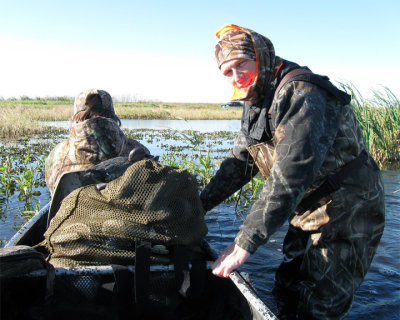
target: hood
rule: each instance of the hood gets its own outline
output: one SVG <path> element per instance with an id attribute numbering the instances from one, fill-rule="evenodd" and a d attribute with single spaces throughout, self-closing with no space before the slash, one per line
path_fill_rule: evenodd
<path id="1" fill-rule="evenodd" d="M 111 119 L 102 117 L 95 117 L 97 118 L 90 119 L 77 123 L 70 128 L 70 137 L 69 142 L 72 146 L 71 150 L 74 150 L 74 155 L 70 156 L 76 158 L 74 162 L 79 162 L 83 161 L 91 163 L 97 163 L 109 158 L 119 156 L 122 151 L 124 150 L 127 139 L 115 121 Z"/>
<path id="2" fill-rule="evenodd" d="M 217 31 L 216 35 L 219 39 L 219 40 L 216 46 L 221 46 L 221 40 L 226 33 L 232 30 L 240 30 L 250 36 L 253 44 L 257 66 L 257 77 L 254 84 L 249 89 L 246 94 L 234 87 L 234 91 L 231 100 L 242 100 L 255 102 L 263 98 L 267 95 L 270 94 L 273 89 L 271 83 L 282 65 L 282 61 L 280 57 L 275 56 L 274 46 L 270 40 L 264 36 L 250 29 L 237 26 L 237 25 L 230 24 L 224 26 Z"/>

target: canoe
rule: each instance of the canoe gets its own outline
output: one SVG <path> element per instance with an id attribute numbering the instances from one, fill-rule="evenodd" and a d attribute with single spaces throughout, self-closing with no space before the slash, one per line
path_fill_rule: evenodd
<path id="1" fill-rule="evenodd" d="M 54 268 L 53 294 L 49 296 L 47 292 L 48 270 L 37 270 L 8 279 L 2 279 L 3 285 L 5 280 L 7 289 L 1 291 L 1 319 L 7 320 L 26 319 L 105 319 L 206 319 L 260 319 L 274 320 L 278 319 L 261 299 L 242 274 L 236 271 L 232 272 L 229 278 L 225 279 L 213 276 L 210 270 L 210 266 L 216 255 L 205 241 L 203 249 L 207 259 L 205 272 L 200 280 L 194 278 L 193 284 L 201 287 L 201 294 L 183 295 L 177 291 L 175 285 L 176 273 L 173 265 L 151 265 L 149 269 L 150 280 L 145 282 L 148 287 L 143 287 L 143 281 L 135 278 L 136 266 L 123 266 L 124 281 L 120 282 L 116 280 L 116 269 L 113 265 L 66 268 Z M 5 248 L 21 245 L 33 247 L 42 241 L 50 209 L 50 203 L 45 206 L 33 217 L 10 239 Z M 140 289 L 127 285 L 127 290 L 116 290 L 116 284 L 131 283 L 124 279 L 133 279 L 132 284 L 137 282 Z M 39 246 L 38 251 L 45 254 Z"/>

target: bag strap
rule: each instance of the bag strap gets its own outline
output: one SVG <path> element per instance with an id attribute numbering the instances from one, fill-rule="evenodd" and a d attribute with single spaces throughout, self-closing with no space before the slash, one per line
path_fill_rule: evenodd
<path id="1" fill-rule="evenodd" d="M 298 68 L 293 70 L 292 70 L 285 75 L 280 82 L 274 94 L 274 98 L 276 98 L 283 86 L 293 78 L 299 75 L 312 73 L 312 72 L 306 69 Z"/>
<path id="2" fill-rule="evenodd" d="M 191 257 L 190 250 L 187 246 L 179 245 L 174 245 L 172 248 L 172 258 L 174 265 L 175 281 L 176 289 L 182 297 L 190 299 L 198 299 L 202 297 L 204 293 L 204 286 L 206 274 L 207 264 L 205 260 L 201 260 Z"/>
<path id="3" fill-rule="evenodd" d="M 130 272 L 126 266 L 116 265 L 111 265 L 112 267 L 115 283 L 109 285 L 113 285 L 112 292 L 113 290 L 113 303 L 115 304 L 119 319 L 123 320 L 127 320 L 131 318 L 132 314 L 136 311 L 134 301 L 134 275 Z M 102 286 L 104 289 L 108 290 L 108 283 Z"/>
<path id="4" fill-rule="evenodd" d="M 190 287 L 190 272 L 188 254 L 188 250 L 185 246 L 181 245 L 174 245 L 172 252 L 172 258 L 174 266 L 175 280 L 176 289 L 182 296 L 187 297 L 188 295 L 188 291 Z"/>
<path id="5" fill-rule="evenodd" d="M 150 243 L 146 241 L 141 241 L 137 240 L 135 243 L 135 267 L 133 275 L 126 266 L 120 265 L 112 265 L 115 283 L 113 287 L 114 301 L 121 320 L 131 319 L 133 313 L 135 315 L 135 319 L 142 319 L 145 314 L 148 307 L 149 291 L 150 265 Z M 108 290 L 109 283 L 104 286 L 103 284 L 104 289 Z"/>
<path id="6" fill-rule="evenodd" d="M 138 319 L 141 319 L 146 312 L 145 312 L 148 307 L 149 292 L 150 264 L 150 249 L 151 245 L 149 241 L 144 241 L 136 240 L 135 245 L 135 256 L 134 291 L 136 311 L 136 315 Z"/>
<path id="7" fill-rule="evenodd" d="M 283 86 L 295 77 L 299 75 L 306 74 L 312 74 L 312 72 L 306 69 L 298 68 L 292 70 L 285 75 L 280 82 L 277 87 L 274 94 L 274 100 L 278 95 Z M 266 120 L 267 132 L 268 136 L 272 138 L 275 128 L 272 122 L 271 115 L 271 109 L 267 114 L 267 122 Z M 269 108 L 268 106 L 267 111 Z"/>

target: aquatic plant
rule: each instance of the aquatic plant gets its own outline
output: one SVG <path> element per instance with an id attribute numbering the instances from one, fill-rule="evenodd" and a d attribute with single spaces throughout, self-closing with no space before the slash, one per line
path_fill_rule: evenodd
<path id="1" fill-rule="evenodd" d="M 15 189 L 15 181 L 11 178 L 12 170 L 12 161 L 10 157 L 10 155 L 6 155 L 5 159 L 3 159 L 1 164 L 0 167 L 0 196 L 5 197 L 7 198 L 10 193 Z"/>
<path id="2" fill-rule="evenodd" d="M 45 157 L 43 156 L 39 157 L 28 155 L 22 157 L 22 160 L 14 158 L 9 154 L 2 158 L 2 164 L 0 167 L 0 198 L 7 200 L 12 195 L 17 194 L 19 215 L 24 218 L 28 219 L 35 214 L 40 206 L 40 201 L 36 198 L 41 195 L 40 191 L 38 189 L 44 185 L 43 168 Z"/>
<path id="3" fill-rule="evenodd" d="M 42 167 L 45 157 L 57 142 L 65 138 L 69 130 L 44 126 L 37 119 L 53 119 L 56 113 L 68 120 L 72 109 L 72 100 L 49 101 L 44 99 L 0 100 L 0 136 L 7 137 L 7 141 L 18 138 L 16 146 L 11 148 L 0 144 L 0 215 L 12 195 L 18 196 L 20 206 L 18 214 L 25 218 L 35 213 L 39 204 L 37 195 L 45 185 Z M 168 129 L 163 130 L 137 129 L 124 131 L 128 137 L 147 143 L 151 143 L 164 150 L 160 160 L 165 164 L 186 169 L 193 173 L 198 179 L 200 188 L 204 187 L 212 178 L 229 149 L 221 147 L 221 141 L 232 143 L 237 133 L 231 131 L 203 133 L 196 132 L 192 129 L 183 131 Z M 375 91 L 373 99 L 364 99 L 355 88 L 348 85 L 345 90 L 351 93 L 354 111 L 362 129 L 368 148 L 381 167 L 386 168 L 400 164 L 400 110 L 399 101 L 387 87 L 383 92 Z M 138 102 L 115 105 L 127 114 L 127 118 L 135 117 L 140 118 L 157 111 L 173 119 L 193 119 L 187 114 L 192 113 L 213 119 L 212 111 L 226 113 L 232 111 L 237 112 L 236 119 L 240 118 L 241 108 L 226 110 L 215 104 L 167 104 L 159 102 Z M 255 200 L 257 194 L 264 183 L 264 179 L 258 175 L 252 181 L 230 197 L 227 202 L 238 203 L 238 214 Z M 32 142 L 33 134 L 40 134 L 40 142 Z M 135 114 L 137 106 L 144 109 L 142 114 Z M 31 156 L 25 159 L 27 153 Z M 179 143 L 170 143 L 171 140 Z M 182 110 L 181 114 L 176 110 Z"/>
<path id="4" fill-rule="evenodd" d="M 343 89 L 352 95 L 352 103 L 354 107 L 354 111 L 362 129 L 369 150 L 375 159 L 382 168 L 386 166 L 395 164 L 400 162 L 399 148 L 400 142 L 400 110 L 399 101 L 388 88 L 383 87 L 383 91 L 374 90 L 374 99 L 364 99 L 355 87 L 351 84 L 339 84 Z M 50 97 L 46 98 L 29 98 L 0 100 L 0 137 L 11 138 L 27 135 L 47 133 L 51 134 L 60 132 L 64 129 L 43 126 L 40 121 L 55 120 L 67 120 L 71 117 L 73 106 L 73 99 L 69 97 Z M 115 102 L 115 108 L 118 115 L 123 119 L 241 119 L 241 108 L 221 108 L 219 104 L 195 103 L 169 103 L 146 101 L 136 101 L 134 102 Z M 150 133 L 144 141 L 150 143 L 154 141 L 154 136 Z"/>
<path id="5" fill-rule="evenodd" d="M 400 161 L 400 102 L 391 90 L 385 87 L 381 91 L 377 90 L 373 90 L 373 98 L 365 99 L 356 88 L 350 84 L 341 85 L 352 97 L 352 103 L 356 117 L 362 130 L 365 141 L 368 149 L 381 168 Z"/>
<path id="6" fill-rule="evenodd" d="M 203 139 L 198 133 L 191 129 L 189 133 L 181 132 L 177 134 L 182 136 L 182 140 L 187 140 L 190 144 L 190 148 L 189 153 L 178 155 L 174 152 L 170 152 L 162 155 L 161 160 L 164 164 L 188 170 L 190 172 L 195 175 L 199 182 L 200 188 L 204 188 L 215 174 L 225 155 L 221 157 L 214 157 L 211 155 L 213 152 L 212 148 L 206 148 L 202 145 Z M 256 200 L 259 190 L 264 185 L 265 179 L 260 175 L 256 175 L 251 182 L 247 184 L 241 189 L 225 200 L 225 203 L 236 203 L 238 207 L 244 208 L 249 206 Z M 237 210 L 238 216 L 241 211 Z"/>
<path id="7" fill-rule="evenodd" d="M 26 206 L 24 210 L 20 210 L 21 217 L 24 218 L 25 221 L 27 221 L 40 211 L 41 207 L 41 203 L 39 199 L 38 201 L 34 202 L 33 207 L 30 205 Z M 20 226 L 16 225 L 15 228 L 18 229 L 22 226 Z"/>
<path id="8" fill-rule="evenodd" d="M 42 169 L 44 165 L 45 158 L 43 157 L 37 158 L 30 155 L 26 155 L 23 161 L 24 168 L 15 174 L 13 177 L 16 182 L 16 188 L 19 193 L 20 200 L 25 200 L 30 199 L 33 195 L 37 196 L 40 195 L 40 191 L 34 191 L 34 187 L 35 188 L 39 186 L 39 180 L 42 175 Z"/>

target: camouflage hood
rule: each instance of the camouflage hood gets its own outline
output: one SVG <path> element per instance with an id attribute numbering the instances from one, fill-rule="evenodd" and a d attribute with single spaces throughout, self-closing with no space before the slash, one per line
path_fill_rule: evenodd
<path id="1" fill-rule="evenodd" d="M 86 169 L 105 160 L 120 156 L 128 156 L 133 149 L 143 148 L 143 158 L 146 158 L 150 153 L 148 149 L 136 140 L 128 139 L 115 121 L 111 119 L 102 117 L 96 117 L 73 125 L 70 130 L 70 138 L 59 143 L 51 152 L 46 160 L 45 171 L 46 182 L 52 194 L 56 183 L 63 172 Z"/>
<path id="2" fill-rule="evenodd" d="M 90 95 L 98 95 L 101 101 L 101 105 L 104 110 L 106 110 L 110 111 L 113 115 L 114 120 L 118 122 L 119 120 L 118 116 L 115 113 L 113 102 L 112 98 L 110 94 L 104 90 L 93 89 L 89 89 L 79 93 L 76 97 L 74 102 L 74 106 L 73 115 L 75 115 L 79 113 L 80 112 L 87 110 L 88 106 L 87 104 L 87 100 Z"/>
<path id="3" fill-rule="evenodd" d="M 215 54 L 219 67 L 223 62 L 239 58 L 247 57 L 251 58 L 251 53 L 249 53 L 248 46 L 244 44 L 248 38 L 252 41 L 255 58 L 257 65 L 257 77 L 255 82 L 245 95 L 235 88 L 231 100 L 258 101 L 274 89 L 271 83 L 283 61 L 276 56 L 273 44 L 269 39 L 249 29 L 230 24 L 225 26 L 218 30 L 216 34 L 219 39 L 215 47 Z M 234 35 L 234 40 L 229 36 Z M 230 50 L 230 54 L 226 53 Z"/>
<path id="4" fill-rule="evenodd" d="M 104 154 L 104 156 L 112 155 L 114 156 L 119 155 L 126 142 L 124 135 L 116 122 L 111 119 L 102 117 L 97 117 L 95 118 L 86 120 L 82 122 L 75 123 L 70 129 L 70 142 L 74 148 L 76 157 L 79 158 L 86 159 L 90 158 L 90 155 L 97 155 Z"/>

